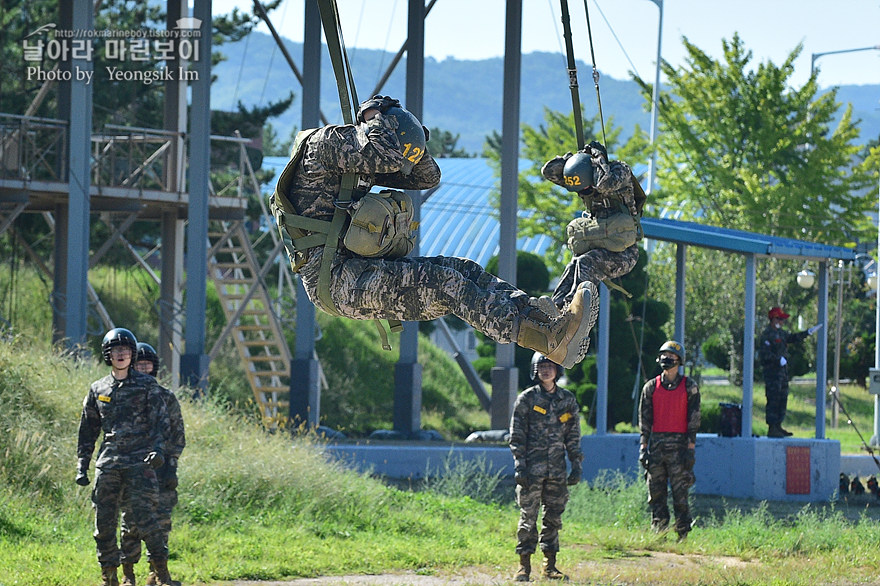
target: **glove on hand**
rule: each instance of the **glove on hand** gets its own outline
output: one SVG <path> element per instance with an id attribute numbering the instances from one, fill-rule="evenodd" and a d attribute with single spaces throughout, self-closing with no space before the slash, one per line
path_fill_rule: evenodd
<path id="1" fill-rule="evenodd" d="M 516 484 L 524 489 L 524 490 L 529 488 L 529 480 L 528 476 L 525 471 L 517 470 L 514 477 Z"/>
<path id="2" fill-rule="evenodd" d="M 177 464 L 176 459 L 170 458 L 165 464 L 163 471 L 162 478 L 163 482 L 162 483 L 163 488 L 167 490 L 172 490 L 176 489 L 178 485 L 177 468 Z"/>
<path id="3" fill-rule="evenodd" d="M 604 145 L 597 141 L 592 141 L 585 147 L 584 151 L 589 154 L 595 159 L 602 158 L 607 161 L 607 151 Z"/>
<path id="4" fill-rule="evenodd" d="M 639 454 L 639 461 L 646 470 L 650 464 L 650 460 L 646 445 L 640 443 Z"/>
<path id="5" fill-rule="evenodd" d="M 151 468 L 156 469 L 161 468 L 165 462 L 165 460 L 161 452 L 157 451 L 152 452 L 148 453 L 144 460 Z"/>
<path id="6" fill-rule="evenodd" d="M 807 330 L 808 334 L 808 335 L 812 335 L 821 328 L 822 328 L 824 324 L 820 323 L 811 327 Z"/>
<path id="7" fill-rule="evenodd" d="M 75 483 L 81 486 L 85 486 L 89 485 L 90 481 L 87 474 L 89 466 L 90 459 L 82 458 L 78 460 L 77 473 L 75 479 Z"/>
<path id="8" fill-rule="evenodd" d="M 364 116 L 364 112 L 370 109 L 376 109 L 384 114 L 389 109 L 393 107 L 401 107 L 400 101 L 389 96 L 376 95 L 360 104 L 356 117 L 357 122 L 361 123 L 365 122 Z"/>
<path id="9" fill-rule="evenodd" d="M 582 474 L 582 469 L 579 465 L 578 467 L 573 466 L 569 475 L 567 479 L 567 485 L 571 486 L 576 485 L 580 482 Z"/>
<path id="10" fill-rule="evenodd" d="M 785 357 L 780 357 L 780 358 L 779 362 L 780 366 L 785 366 L 787 363 L 787 361 Z"/>
<path id="11" fill-rule="evenodd" d="M 688 448 L 684 451 L 683 458 L 683 465 L 686 471 L 692 471 L 695 463 L 695 449 Z"/>

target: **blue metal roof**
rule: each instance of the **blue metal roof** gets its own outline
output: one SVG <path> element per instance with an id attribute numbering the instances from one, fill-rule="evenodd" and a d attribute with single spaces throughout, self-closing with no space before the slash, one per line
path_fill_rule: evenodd
<path id="1" fill-rule="evenodd" d="M 642 218 L 642 225 L 646 238 L 687 244 L 731 252 L 817 261 L 838 260 L 854 260 L 856 251 L 847 248 L 767 235 L 676 220 L 660 218 Z"/>

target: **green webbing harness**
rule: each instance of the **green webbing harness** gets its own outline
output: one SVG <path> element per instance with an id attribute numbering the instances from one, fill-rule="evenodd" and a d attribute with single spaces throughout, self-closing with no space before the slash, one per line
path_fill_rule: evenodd
<path id="1" fill-rule="evenodd" d="M 294 239 L 292 234 L 294 248 L 298 251 L 304 251 L 311 247 L 324 245 L 316 293 L 327 311 L 335 315 L 340 315 L 331 296 L 329 286 L 332 265 L 347 218 L 347 210 L 351 203 L 357 176 L 353 173 L 344 173 L 342 177 L 339 195 L 334 203 L 334 213 L 330 222 L 309 218 L 295 214 L 286 197 L 288 183 L 280 180 L 276 192 L 276 200 L 283 211 L 282 218 L 285 226 L 310 233 Z M 336 79 L 343 119 L 346 124 L 354 124 L 353 103 L 357 103 L 357 93 L 341 34 L 341 29 L 335 0 L 318 0 L 320 15 Z M 315 129 L 298 133 L 294 146 L 291 160 L 285 170 L 289 169 L 291 180 L 296 163 L 301 160 L 305 142 Z M 381 338 L 383 348 L 387 350 L 391 348 L 384 328 L 378 318 L 375 322 Z M 402 331 L 402 325 L 399 320 L 388 320 L 391 331 Z"/>

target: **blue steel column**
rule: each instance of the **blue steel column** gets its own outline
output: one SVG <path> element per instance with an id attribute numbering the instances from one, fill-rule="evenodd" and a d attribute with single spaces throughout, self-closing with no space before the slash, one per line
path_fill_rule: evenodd
<path id="1" fill-rule="evenodd" d="M 192 86 L 192 116 L 189 139 L 189 198 L 185 264 L 186 276 L 185 354 L 181 356 L 181 380 L 201 390 L 207 389 L 209 358 L 205 352 L 206 338 L 205 318 L 206 312 L 206 284 L 210 150 L 210 91 L 211 69 L 212 1 L 208 0 L 195 0 L 193 16 L 201 21 L 198 53 L 193 68 L 197 77 Z"/>
<path id="2" fill-rule="evenodd" d="M 67 68 L 72 73 L 70 81 L 63 84 L 68 96 L 69 110 L 64 114 L 69 122 L 69 149 L 68 204 L 63 211 L 67 216 L 66 227 L 66 265 L 63 297 L 56 299 L 57 306 L 56 310 L 62 317 L 57 323 L 62 326 L 65 344 L 72 347 L 86 340 L 88 264 L 89 258 L 90 168 L 92 112 L 92 87 L 87 81 L 86 72 L 92 72 L 93 66 L 91 60 L 72 57 Z M 84 31 L 93 29 L 93 6 L 91 0 L 74 0 L 68 5 L 70 13 L 61 2 L 62 22 L 73 30 Z"/>
<path id="3" fill-rule="evenodd" d="M 409 436 L 419 431 L 421 427 L 422 385 L 422 365 L 418 363 L 418 322 L 405 322 L 400 338 L 399 361 L 395 364 L 394 377 L 394 392 L 393 425 L 394 430 Z M 424 61 L 424 28 L 425 8 L 423 0 L 409 0 L 406 75 L 406 92 L 405 107 L 419 119 L 423 119 Z M 408 191 L 414 203 L 414 221 L 420 221 L 421 191 Z M 419 251 L 418 239 L 410 256 L 418 256 Z"/>
<path id="4" fill-rule="evenodd" d="M 749 254 L 744 257 L 746 262 L 745 272 L 745 304 L 743 350 L 743 397 L 741 437 L 751 437 L 752 431 L 754 364 L 755 321 L 756 309 L 756 260 L 754 254 Z"/>
<path id="5" fill-rule="evenodd" d="M 296 334 L 294 354 L 291 366 L 290 387 L 290 419 L 295 426 L 304 423 L 310 428 L 316 427 L 320 421 L 320 402 L 319 363 L 315 354 L 316 311 L 314 305 L 308 298 L 300 278 L 296 276 Z M 321 56 L 321 21 L 317 2 L 306 2 L 304 14 L 304 32 L 302 81 L 303 87 L 301 129 L 313 128 L 320 125 L 320 78 Z M 282 255 L 282 262 L 286 262 L 286 255 Z"/>
<path id="6" fill-rule="evenodd" d="M 499 277 L 512 283 L 516 283 L 516 256 L 519 138 L 521 62 L 522 0 L 508 0 L 506 4 L 506 22 L 504 68 L 502 134 L 501 183 L 499 254 Z M 492 394 L 490 418 L 492 429 L 500 429 L 508 427 L 518 388 L 518 369 L 514 366 L 515 344 L 498 344 L 496 348 L 496 366 L 491 370 Z"/>
<path id="7" fill-rule="evenodd" d="M 685 311 L 685 305 L 686 297 L 685 293 L 686 279 L 686 258 L 687 244 L 678 244 L 676 248 L 676 281 L 675 316 L 674 335 L 676 340 L 685 347 L 685 356 L 688 357 L 688 350 L 685 337 L 685 324 L 686 320 Z"/>
<path id="8" fill-rule="evenodd" d="M 816 439 L 825 439 L 825 424 L 827 369 L 828 335 L 828 296 L 829 282 L 828 273 L 828 262 L 819 262 L 818 273 L 818 321 L 826 326 L 818 330 L 816 372 L 816 384 L 815 399 L 816 403 L 815 426 L 816 430 L 815 435 Z"/>
<path id="9" fill-rule="evenodd" d="M 600 301 L 598 321 L 599 325 L 597 333 L 598 343 L 597 368 L 598 375 L 597 380 L 596 425 L 596 435 L 606 435 L 608 427 L 608 395 L 609 361 L 608 351 L 610 344 L 610 293 L 605 283 L 600 283 L 599 288 Z"/>

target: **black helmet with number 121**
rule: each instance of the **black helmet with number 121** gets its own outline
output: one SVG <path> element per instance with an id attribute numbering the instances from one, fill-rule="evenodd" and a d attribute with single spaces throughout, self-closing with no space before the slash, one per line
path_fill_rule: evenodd
<path id="1" fill-rule="evenodd" d="M 393 116 L 397 121 L 398 126 L 396 132 L 402 154 L 405 160 L 401 172 L 405 175 L 410 174 L 414 166 L 421 160 L 425 153 L 428 137 L 427 129 L 421 123 L 412 113 L 401 107 L 390 107 L 383 114 L 387 116 Z"/>

